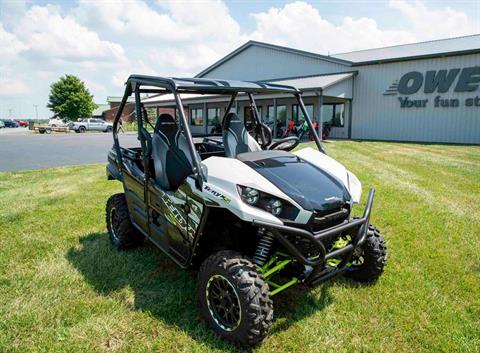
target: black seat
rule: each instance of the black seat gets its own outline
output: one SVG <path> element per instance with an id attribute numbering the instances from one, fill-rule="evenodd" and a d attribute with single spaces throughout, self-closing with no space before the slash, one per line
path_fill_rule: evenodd
<path id="1" fill-rule="evenodd" d="M 238 154 L 248 152 L 261 151 L 261 148 L 252 136 L 249 135 L 243 123 L 235 113 L 228 113 L 222 126 L 223 134 L 223 141 L 226 157 L 235 158 Z"/>
<path id="2" fill-rule="evenodd" d="M 152 155 L 154 166 L 156 182 L 165 190 L 176 190 L 180 185 L 193 170 L 193 164 L 187 141 L 184 135 L 177 125 L 172 115 L 168 114 L 161 114 L 158 118 L 155 127 L 152 140 Z"/>

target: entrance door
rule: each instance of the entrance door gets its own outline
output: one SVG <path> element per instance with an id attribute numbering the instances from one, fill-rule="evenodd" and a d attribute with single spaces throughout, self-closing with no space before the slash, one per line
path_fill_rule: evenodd
<path id="1" fill-rule="evenodd" d="M 208 134 L 215 133 L 221 133 L 221 114 L 219 106 L 214 108 L 208 108 L 207 111 L 207 132 Z"/>
<path id="2" fill-rule="evenodd" d="M 204 117 L 204 112 L 202 107 L 197 107 L 199 108 L 191 108 L 190 111 L 190 129 L 192 134 L 196 135 L 200 134 L 204 134 L 204 130 L 205 128 L 204 123 L 205 115 Z"/>

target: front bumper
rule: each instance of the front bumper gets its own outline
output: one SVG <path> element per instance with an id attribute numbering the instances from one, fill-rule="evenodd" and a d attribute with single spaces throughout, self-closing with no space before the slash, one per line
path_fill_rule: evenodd
<path id="1" fill-rule="evenodd" d="M 302 229 L 288 226 L 253 220 L 253 226 L 264 228 L 270 232 L 298 262 L 304 265 L 314 268 L 302 281 L 313 286 L 324 282 L 343 273 L 348 270 L 348 265 L 356 248 L 362 245 L 366 240 L 371 210 L 374 197 L 375 191 L 372 187 L 369 192 L 364 212 L 361 218 L 346 221 L 336 226 L 316 232 L 312 232 Z M 320 253 L 315 259 L 307 258 L 300 252 L 298 248 L 287 239 L 287 235 L 299 236 L 313 243 L 319 249 Z M 339 236 L 348 232 L 353 235 L 350 243 L 344 247 L 327 252 L 322 240 L 328 239 L 334 236 Z M 326 266 L 326 261 L 333 258 L 342 260 L 336 267 Z"/>

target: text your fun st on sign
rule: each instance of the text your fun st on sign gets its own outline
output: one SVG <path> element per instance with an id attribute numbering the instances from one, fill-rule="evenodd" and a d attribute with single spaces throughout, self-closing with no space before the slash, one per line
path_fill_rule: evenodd
<path id="1" fill-rule="evenodd" d="M 480 107 L 480 98 L 478 95 L 465 98 L 444 98 L 440 95 L 436 95 L 433 99 L 427 97 L 423 98 L 411 98 L 408 96 L 418 93 L 423 86 L 423 94 L 442 93 L 448 93 L 452 88 L 454 93 L 474 92 L 478 90 L 480 81 L 480 66 L 474 66 L 461 69 L 457 68 L 448 70 L 444 69 L 440 70 L 432 70 L 428 71 L 424 74 L 417 71 L 413 71 L 406 73 L 398 80 L 393 83 L 383 94 L 385 96 L 401 94 L 406 97 L 397 97 L 401 108 L 425 108 L 431 104 L 436 108 L 459 107 L 461 104 L 468 107 Z"/>

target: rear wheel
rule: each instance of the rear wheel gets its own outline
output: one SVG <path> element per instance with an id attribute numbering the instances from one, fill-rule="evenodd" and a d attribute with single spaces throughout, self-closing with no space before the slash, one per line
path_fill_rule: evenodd
<path id="1" fill-rule="evenodd" d="M 355 251 L 352 258 L 352 264 L 348 271 L 345 274 L 346 277 L 361 283 L 372 283 L 378 280 L 382 273 L 383 273 L 387 258 L 387 247 L 384 239 L 379 230 L 374 226 L 370 224 L 367 233 L 367 238 L 360 248 Z"/>
<path id="2" fill-rule="evenodd" d="M 107 201 L 106 210 L 106 218 L 107 228 L 112 244 L 120 250 L 130 249 L 140 245 L 143 241 L 143 237 L 131 222 L 124 193 L 120 193 L 111 196 Z"/>
<path id="3" fill-rule="evenodd" d="M 231 251 L 220 251 L 207 258 L 201 266 L 198 276 L 198 292 L 201 312 L 214 331 L 223 338 L 241 346 L 250 347 L 259 344 L 267 335 L 273 319 L 273 303 L 269 296 L 269 288 L 263 277 L 258 271 L 255 265 L 238 253 Z"/>

